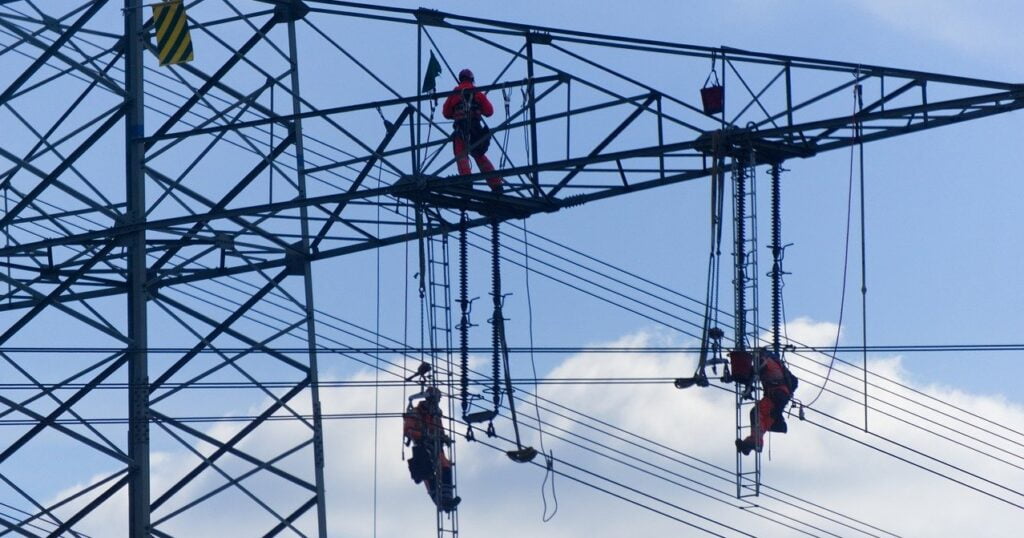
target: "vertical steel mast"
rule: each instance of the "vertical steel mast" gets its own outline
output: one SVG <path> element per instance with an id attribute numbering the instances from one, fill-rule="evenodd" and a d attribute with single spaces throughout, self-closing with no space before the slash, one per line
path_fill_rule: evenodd
<path id="1" fill-rule="evenodd" d="M 147 292 L 145 286 L 147 277 L 146 242 L 146 227 L 140 226 L 123 238 L 127 253 L 127 314 L 129 401 L 128 453 L 130 461 L 128 470 L 129 512 L 129 533 L 132 538 L 149 537 L 150 531 L 149 381 L 148 377 Z M 125 88 L 126 214 L 126 224 L 142 224 L 146 221 L 144 119 L 142 55 L 143 36 L 142 29 L 142 0 L 125 0 Z"/>
<path id="2" fill-rule="evenodd" d="M 326 538 L 327 534 L 324 475 L 325 459 L 323 445 L 322 411 L 319 390 L 319 371 L 317 353 L 316 331 L 312 268 L 309 256 L 310 252 L 310 236 L 308 212 L 307 206 L 303 205 L 300 209 L 302 268 L 306 323 L 306 329 L 313 428 L 313 455 L 317 526 L 319 538 Z M 300 1 L 287 6 L 278 6 L 278 12 L 288 20 L 288 54 L 290 65 L 290 77 L 292 101 L 292 113 L 298 116 L 301 111 L 298 52 L 295 21 L 305 15 L 308 10 Z M 307 198 L 304 148 L 301 118 L 297 118 L 292 126 L 295 141 L 294 146 L 299 199 Z"/>

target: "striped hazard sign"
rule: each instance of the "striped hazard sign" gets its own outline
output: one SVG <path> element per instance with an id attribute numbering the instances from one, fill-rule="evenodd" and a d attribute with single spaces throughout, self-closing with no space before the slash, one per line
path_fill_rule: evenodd
<path id="1" fill-rule="evenodd" d="M 161 66 L 193 61 L 193 50 L 184 7 L 182 0 L 171 0 L 152 5 L 156 32 L 158 58 Z"/>

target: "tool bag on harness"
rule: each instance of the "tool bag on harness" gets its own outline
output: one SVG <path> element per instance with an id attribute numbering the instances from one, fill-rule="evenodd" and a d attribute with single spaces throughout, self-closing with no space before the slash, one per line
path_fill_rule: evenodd
<path id="1" fill-rule="evenodd" d="M 729 355 L 732 377 L 735 382 L 743 385 L 751 383 L 753 379 L 753 355 L 745 351 L 729 351 Z"/>
<path id="2" fill-rule="evenodd" d="M 799 383 L 798 378 L 791 371 L 788 366 L 785 362 L 780 362 L 782 369 L 785 384 L 789 390 L 791 395 L 797 390 Z"/>
<path id="3" fill-rule="evenodd" d="M 417 443 L 412 446 L 412 457 L 407 462 L 411 478 L 414 482 L 418 484 L 422 481 L 432 479 L 434 472 L 434 466 L 430 457 L 429 452 L 425 446 Z"/>

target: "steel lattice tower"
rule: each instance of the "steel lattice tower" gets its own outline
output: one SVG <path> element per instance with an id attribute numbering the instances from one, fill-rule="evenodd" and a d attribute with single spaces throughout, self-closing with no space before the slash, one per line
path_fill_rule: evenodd
<path id="1" fill-rule="evenodd" d="M 319 312 L 344 313 L 345 305 L 318 304 L 313 271 L 324 261 L 456 230 L 463 209 L 467 228 L 554 211 L 629 193 L 710 177 L 716 157 L 756 167 L 1024 108 L 1020 85 L 873 66 L 591 34 L 419 10 L 388 8 L 334 1 L 195 1 L 186 6 L 196 61 L 159 68 L 151 12 L 140 0 L 88 2 L 4 2 L 0 7 L 0 184 L 4 199 L 0 261 L 0 375 L 24 386 L 0 391 L 0 419 L 13 423 L 0 433 L 0 495 L 24 509 L 24 519 L 0 523 L 24 535 L 74 535 L 78 525 L 127 496 L 125 517 L 131 536 L 172 536 L 179 526 L 231 505 L 266 527 L 266 532 L 326 536 L 323 419 L 318 390 Z M 505 67 L 477 84 L 493 96 L 509 93 L 513 106 L 490 123 L 507 188 L 500 196 L 486 189 L 483 175 L 455 176 L 447 140 L 450 127 L 433 107 L 449 93 L 450 68 L 446 67 L 435 95 L 421 93 L 429 53 Z M 722 114 L 704 114 L 696 90 L 711 64 L 725 79 L 727 109 Z M 152 454 L 190 452 L 191 460 L 159 484 L 150 479 L 160 463 Z M 277 420 L 289 420 L 287 449 L 268 452 L 261 443 Z M 247 409 L 222 430 L 207 430 L 189 417 L 236 413 Z M 223 398 L 197 388 L 208 382 L 244 384 L 249 390 Z M 385 33 L 395 49 L 382 56 L 358 36 Z M 653 75 L 652 61 L 684 75 L 686 86 Z M 850 115 L 848 91 L 857 84 L 865 89 L 862 111 Z M 40 457 L 52 462 L 52 473 L 43 481 L 25 468 Z M 409 208 L 418 204 L 429 214 L 421 230 L 410 230 Z M 599 61 L 609 50 L 645 61 Z"/>

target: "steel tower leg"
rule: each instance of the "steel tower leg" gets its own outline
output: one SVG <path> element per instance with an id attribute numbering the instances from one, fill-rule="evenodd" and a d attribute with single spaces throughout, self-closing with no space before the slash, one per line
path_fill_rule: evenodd
<path id="1" fill-rule="evenodd" d="M 127 307 L 129 407 L 128 454 L 131 461 L 128 472 L 129 514 L 129 535 L 133 538 L 141 538 L 150 536 L 150 475 L 148 418 L 149 400 L 147 318 L 147 291 L 146 233 L 143 227 L 127 236 Z M 146 217 L 145 180 L 144 165 L 145 161 L 143 91 L 142 54 L 142 0 L 125 0 L 125 68 L 126 90 L 124 103 L 126 114 L 126 219 L 129 224 L 142 223 Z"/>
<path id="2" fill-rule="evenodd" d="M 318 367 L 316 344 L 316 331 L 314 301 L 312 282 L 312 271 L 309 255 L 309 223 L 307 206 L 303 205 L 300 209 L 301 241 L 301 251 L 304 255 L 303 269 L 307 339 L 309 362 L 310 390 L 312 402 L 314 464 L 318 534 L 319 538 L 326 538 L 327 531 L 325 499 L 323 433 L 321 404 L 319 396 Z M 296 33 L 294 19 L 288 21 L 290 76 L 292 103 L 292 113 L 297 115 L 301 112 Z M 293 125 L 295 138 L 296 168 L 300 200 L 306 197 L 306 182 L 302 128 L 302 120 L 298 117 Z"/>

